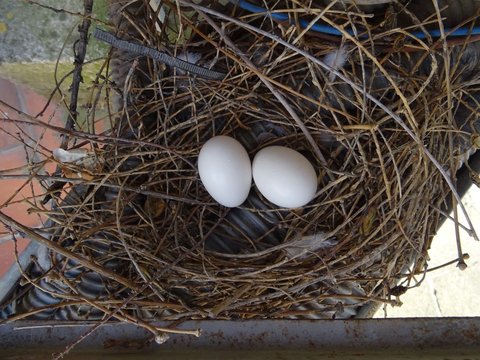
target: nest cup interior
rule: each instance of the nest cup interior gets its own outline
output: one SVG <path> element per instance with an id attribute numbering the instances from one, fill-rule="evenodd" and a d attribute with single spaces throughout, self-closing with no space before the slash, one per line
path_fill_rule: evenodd
<path id="1" fill-rule="evenodd" d="M 352 3 L 344 12 L 307 1 L 277 1 L 270 10 L 288 14 L 289 21 L 278 21 L 264 13 L 251 13 L 230 2 L 165 2 L 155 10 L 148 1 L 111 1 L 111 26 L 105 29 L 123 39 L 148 46 L 209 69 L 226 74 L 223 80 L 206 79 L 114 47 L 105 61 L 111 68 L 105 84 L 117 98 L 110 108 L 113 138 L 92 147 L 95 156 L 103 159 L 101 171 L 95 174 L 94 185 L 72 185 L 54 200 L 61 204 L 53 213 L 52 240 L 125 278 L 142 290 L 128 303 L 126 311 L 142 319 L 227 318 L 347 318 L 355 315 L 359 307 L 369 302 L 394 303 L 398 288 L 416 285 L 416 276 L 427 270 L 427 252 L 450 193 L 448 184 L 426 154 L 427 150 L 453 175 L 471 147 L 471 137 L 480 127 L 472 109 L 478 108 L 478 56 L 480 49 L 477 43 L 449 44 L 447 54 L 437 47 L 437 39 L 420 40 L 405 35 L 405 30 L 390 29 L 384 20 L 392 14 L 376 10 L 373 18 Z M 196 161 L 202 145 L 215 135 L 231 135 L 245 146 L 251 158 L 266 145 L 283 145 L 303 153 L 313 165 L 318 176 L 318 191 L 313 201 L 300 209 L 281 209 L 267 201 L 253 185 L 246 203 L 230 210 L 215 203 L 200 182 Z M 112 278 L 101 278 L 102 289 L 94 297 L 108 310 L 133 291 Z M 316 21 L 358 30 L 359 34 L 340 37 L 311 32 L 299 25 L 301 20 Z M 65 275 L 79 284 L 86 283 L 93 272 L 64 257 L 54 256 L 52 268 L 82 270 Z M 377 98 L 411 130 L 413 138 L 397 120 L 364 94 Z M 84 319 L 93 318 L 104 310 L 81 312 Z M 330 71 L 301 52 L 330 64 Z M 58 286 L 54 292 L 75 293 L 73 288 Z M 83 290 L 74 295 L 81 300 L 94 295 Z M 65 203 L 66 193 L 75 200 Z M 287 48 L 279 39 L 294 45 Z M 413 15 L 405 10 L 401 17 Z"/>

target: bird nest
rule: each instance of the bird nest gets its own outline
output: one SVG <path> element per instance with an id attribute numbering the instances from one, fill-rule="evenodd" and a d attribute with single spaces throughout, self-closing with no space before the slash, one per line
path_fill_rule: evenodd
<path id="1" fill-rule="evenodd" d="M 54 206 L 46 211 L 51 223 L 41 233 L 21 230 L 53 251 L 50 268 L 38 273 L 34 283 L 43 283 L 58 301 L 26 315 L 49 311 L 50 317 L 63 308 L 73 308 L 77 320 L 81 308 L 85 319 L 111 317 L 148 327 L 149 320 L 287 318 L 350 318 L 366 303 L 397 304 L 396 296 L 418 283 L 428 268 L 428 249 L 449 202 L 459 201 L 452 176 L 472 150 L 477 128 L 479 49 L 475 36 L 444 37 L 439 11 L 426 21 L 420 20 L 400 4 L 402 12 L 389 12 L 385 6 L 368 13 L 355 4 L 342 7 L 308 1 L 277 1 L 268 9 L 245 6 L 246 2 L 214 2 L 164 1 L 160 8 L 150 1 L 111 1 L 111 24 L 101 24 L 96 36 L 113 45 L 98 76 L 92 99 L 108 96 L 110 130 L 100 134 L 68 130 L 64 150 L 53 153 L 62 174 L 47 191 Z M 214 201 L 204 188 L 198 175 L 197 160 L 202 144 L 215 135 L 234 136 L 252 156 L 266 145 L 283 145 L 299 151 L 309 159 L 318 174 L 318 190 L 313 201 L 299 209 L 280 208 L 267 201 L 253 184 L 247 202 L 236 208 L 225 208 Z M 328 34 L 314 28 L 319 23 L 334 31 Z M 397 17 L 411 26 L 390 26 Z M 429 28 L 442 29 L 441 38 L 433 36 Z M 451 255 L 463 265 L 463 253 Z"/>

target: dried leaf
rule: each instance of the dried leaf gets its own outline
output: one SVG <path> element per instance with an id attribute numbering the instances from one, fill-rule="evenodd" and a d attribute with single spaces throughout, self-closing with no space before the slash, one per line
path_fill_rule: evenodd
<path id="1" fill-rule="evenodd" d="M 348 53 L 344 47 L 340 47 L 340 48 L 335 50 L 328 54 L 323 58 L 323 62 L 334 70 L 338 70 L 342 68 L 345 64 L 347 60 L 348 56 Z M 332 81 L 335 79 L 336 76 L 332 71 L 329 75 L 329 80 Z"/>
<path id="2" fill-rule="evenodd" d="M 82 169 L 78 167 L 68 166 L 61 165 L 60 167 L 62 171 L 66 178 L 75 179 L 82 179 L 88 181 L 92 181 L 95 177 L 91 172 L 85 169 Z"/>
<path id="3" fill-rule="evenodd" d="M 372 207 L 373 208 L 370 208 L 366 216 L 364 216 L 361 227 L 360 232 L 362 235 L 367 236 L 372 231 L 373 227 L 375 221 L 377 216 L 376 211 L 376 209 Z"/>
<path id="4" fill-rule="evenodd" d="M 150 215 L 153 218 L 158 217 L 163 214 L 166 208 L 166 202 L 161 199 L 156 198 L 151 196 L 148 196 L 145 203 L 145 209 L 146 213 Z"/>

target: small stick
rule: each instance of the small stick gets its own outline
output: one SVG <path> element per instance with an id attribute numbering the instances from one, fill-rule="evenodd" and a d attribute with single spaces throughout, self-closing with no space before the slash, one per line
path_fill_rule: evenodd
<path id="1" fill-rule="evenodd" d="M 200 12 L 211 26 L 220 34 L 227 45 L 239 55 L 239 56 L 245 63 L 261 80 L 284 107 L 302 131 L 316 154 L 320 163 L 325 169 L 332 182 L 334 180 L 333 175 L 329 172 L 328 164 L 319 147 L 313 138 L 310 132 L 298 115 L 281 93 L 275 89 L 268 77 L 259 70 L 252 61 L 239 50 L 230 38 L 226 36 L 224 32 L 213 22 L 211 18 L 199 9 L 196 10 Z"/>
<path id="2" fill-rule="evenodd" d="M 445 77 L 448 108 L 448 118 L 452 125 L 454 124 L 453 113 L 452 91 L 450 81 L 450 57 L 449 55 L 446 40 L 445 42 L 446 37 L 439 7 L 437 1 L 433 0 L 433 4 L 437 15 L 438 25 L 440 30 L 443 48 L 442 47 L 445 61 Z M 455 234 L 458 257 L 457 267 L 461 270 L 464 270 L 468 267 L 464 260 L 460 236 L 458 215 L 457 200 L 453 195 L 452 198 L 452 207 L 455 221 L 454 222 Z M 451 130 L 448 134 L 450 169 L 452 175 L 457 167 L 453 157 L 453 138 Z M 456 186 L 456 180 L 454 176 L 452 176 L 452 183 Z"/>
<path id="3" fill-rule="evenodd" d="M 68 134 L 75 137 L 89 141 L 94 141 L 99 142 L 110 143 L 113 141 L 124 144 L 139 145 L 159 149 L 168 152 L 173 153 L 178 156 L 189 165 L 192 169 L 196 169 L 195 165 L 188 159 L 173 149 L 162 145 L 150 142 L 133 139 L 121 138 L 114 136 L 107 135 L 106 133 L 100 134 L 93 134 L 81 131 L 71 130 L 56 126 L 50 124 L 37 119 L 36 118 L 17 109 L 0 99 L 0 105 L 15 112 L 23 118 L 28 120 L 19 120 L 7 118 L 0 118 L 1 121 L 12 123 L 21 123 L 30 125 L 43 127 L 63 134 Z"/>
<path id="4" fill-rule="evenodd" d="M 138 287 L 129 280 L 80 256 L 65 249 L 56 243 L 42 236 L 28 227 L 18 222 L 0 211 L 0 221 L 14 229 L 25 234 L 27 238 L 29 238 L 66 257 L 75 261 L 89 269 L 90 269 L 106 277 L 114 280 L 131 289 L 137 289 Z"/>
<path id="5" fill-rule="evenodd" d="M 239 20 L 203 6 L 197 5 L 185 0 L 178 0 L 180 3 L 200 11 L 213 15 L 222 19 L 227 20 L 237 25 L 255 32 L 271 39 L 279 43 L 297 53 L 301 55 L 330 72 L 334 73 L 337 77 L 345 82 L 360 93 L 364 93 L 364 89 L 348 78 L 339 71 L 332 68 L 311 54 L 305 51 L 275 35 Z M 377 98 L 368 92 L 365 92 L 365 97 L 374 103 L 400 125 L 404 130 L 415 142 L 437 169 L 445 180 L 462 210 L 465 216 L 471 231 L 471 235 L 476 241 L 480 240 L 473 226 L 472 222 L 448 173 L 444 170 L 442 166 L 432 153 L 427 149 L 423 143 L 398 115 L 396 114 Z"/>
<path id="6" fill-rule="evenodd" d="M 88 41 L 88 32 L 91 22 L 90 16 L 92 15 L 93 7 L 93 0 L 84 0 L 84 11 L 82 24 L 78 27 L 78 31 L 81 37 L 74 43 L 74 65 L 73 78 L 71 88 L 71 93 L 69 111 L 65 128 L 69 130 L 74 129 L 77 119 L 78 114 L 77 110 L 78 102 L 78 96 L 80 88 L 80 83 L 83 82 L 82 73 L 82 69 L 86 54 Z M 62 189 L 64 184 L 56 182 L 51 185 L 47 194 L 42 201 L 42 204 L 46 204 L 52 197 L 52 194 L 56 193 Z M 60 148 L 66 149 L 71 136 L 63 136 Z M 56 172 L 61 170 L 57 167 Z M 40 4 L 35 4 L 40 6 Z"/>
<path id="7" fill-rule="evenodd" d="M 89 16 L 91 16 L 93 8 L 93 0 L 84 0 L 84 19 L 78 30 L 80 37 L 74 44 L 74 67 L 69 110 L 67 121 L 65 127 L 68 129 L 73 129 L 77 120 L 78 113 L 77 110 L 78 96 L 80 88 L 80 83 L 83 82 L 82 73 L 83 64 L 85 59 L 88 41 L 88 32 L 91 22 Z M 69 141 L 69 136 L 63 138 L 60 147 L 65 150 Z"/>

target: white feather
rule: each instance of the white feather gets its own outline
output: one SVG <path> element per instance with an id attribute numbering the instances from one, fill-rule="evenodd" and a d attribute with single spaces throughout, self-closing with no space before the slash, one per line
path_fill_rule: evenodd
<path id="1" fill-rule="evenodd" d="M 323 62 L 334 70 L 337 71 L 342 68 L 345 64 L 348 58 L 348 53 L 344 47 L 340 47 L 340 48 L 335 50 L 332 52 L 328 54 L 323 58 Z M 330 71 L 329 80 L 332 81 L 334 80 L 336 76 L 334 72 Z"/>
<path id="2" fill-rule="evenodd" d="M 319 250 L 335 246 L 337 243 L 337 239 L 330 237 L 328 237 L 326 233 L 320 232 L 312 235 L 304 236 L 292 241 L 285 249 L 288 258 L 301 258 L 306 255 L 313 253 Z"/>
<path id="3" fill-rule="evenodd" d="M 75 162 L 86 157 L 88 155 L 85 150 L 75 150 L 67 151 L 63 149 L 59 148 L 52 150 L 53 157 L 58 161 L 62 163 L 70 163 Z"/>

